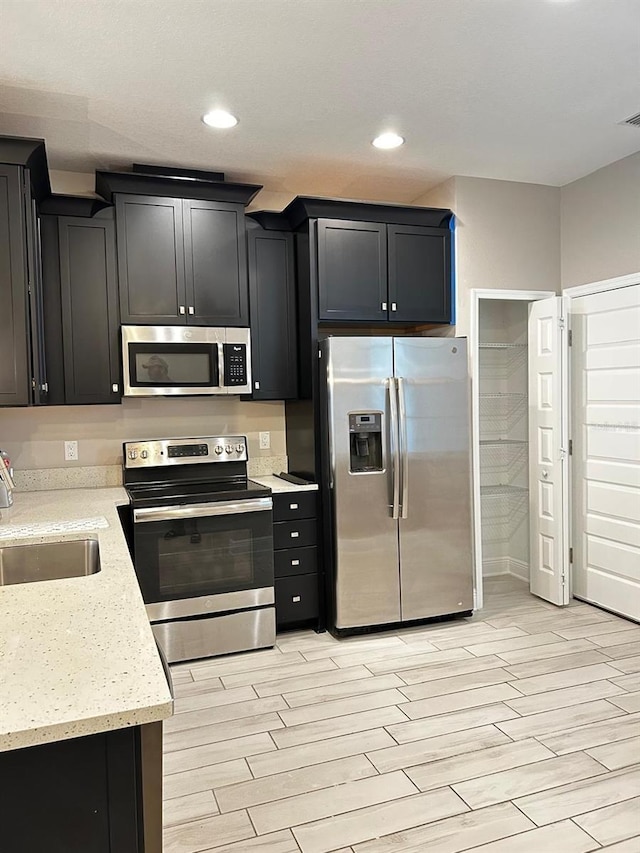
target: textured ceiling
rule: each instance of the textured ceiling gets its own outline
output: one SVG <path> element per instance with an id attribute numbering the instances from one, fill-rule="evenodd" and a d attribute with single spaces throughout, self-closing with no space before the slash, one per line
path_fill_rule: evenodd
<path id="1" fill-rule="evenodd" d="M 640 131 L 617 123 L 640 109 L 640 0 L 298 0 L 0 0 L 0 133 L 45 137 L 52 169 L 78 171 L 127 166 L 134 160 L 225 170 L 231 178 L 257 181 L 276 193 L 299 192 L 408 201 L 453 174 L 562 185 L 640 149 Z M 213 107 L 227 107 L 241 119 L 238 127 L 225 132 L 205 128 L 199 117 Z M 408 139 L 404 148 L 379 152 L 368 143 L 380 131 L 392 127 Z"/>

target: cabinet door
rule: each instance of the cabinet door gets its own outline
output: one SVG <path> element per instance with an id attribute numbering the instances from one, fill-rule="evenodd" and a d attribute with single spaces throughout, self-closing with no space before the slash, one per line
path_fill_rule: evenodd
<path id="1" fill-rule="evenodd" d="M 387 319 L 387 269 L 386 224 L 320 219 L 317 223 L 317 254 L 320 321 L 366 321 Z"/>
<path id="2" fill-rule="evenodd" d="M 17 166 L 0 166 L 0 406 L 19 405 L 28 405 L 31 399 L 30 386 L 30 370 L 27 307 L 27 281 L 26 276 L 24 214 L 22 190 L 22 170 Z"/>
<path id="3" fill-rule="evenodd" d="M 182 207 L 181 199 L 118 194 L 116 198 L 116 215 L 121 318 L 124 324 L 157 324 L 161 325 L 184 324 L 186 319 L 186 307 Z"/>
<path id="4" fill-rule="evenodd" d="M 58 223 L 59 234 L 61 300 L 62 310 L 65 389 L 65 402 L 71 404 L 120 403 L 120 398 L 117 291 L 114 223 L 108 219 L 99 220 L 60 216 Z"/>
<path id="5" fill-rule="evenodd" d="M 389 320 L 401 322 L 422 322 L 449 323 L 451 319 L 451 232 L 445 229 L 417 226 L 406 226 L 388 225 L 389 282 Z"/>
<path id="6" fill-rule="evenodd" d="M 199 200 L 184 200 L 184 242 L 187 291 L 187 322 L 197 325 L 212 326 L 249 326 L 244 215 L 242 206 Z"/>
<path id="7" fill-rule="evenodd" d="M 253 400 L 291 399 L 297 396 L 297 366 L 293 235 L 289 233 L 250 229 L 248 240 L 253 392 Z"/>

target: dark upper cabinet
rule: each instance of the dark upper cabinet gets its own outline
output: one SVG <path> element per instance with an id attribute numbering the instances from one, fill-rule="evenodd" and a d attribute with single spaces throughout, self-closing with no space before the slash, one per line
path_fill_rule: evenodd
<path id="1" fill-rule="evenodd" d="M 297 363 L 295 282 L 293 233 L 266 230 L 250 226 L 248 230 L 248 249 L 252 359 L 252 373 L 254 386 L 252 396 L 253 400 L 270 400 L 293 399 L 297 396 Z"/>
<path id="2" fill-rule="evenodd" d="M 17 165 L 0 165 L 0 406 L 23 405 L 46 402 L 47 389 L 44 354 L 44 338 L 42 330 L 42 297 L 37 214 L 31 192 L 31 178 L 29 170 Z"/>
<path id="3" fill-rule="evenodd" d="M 58 221 L 59 239 L 60 275 L 65 402 L 71 404 L 120 403 L 121 394 L 118 338 L 119 326 L 118 297 L 116 270 L 115 229 L 112 218 L 84 219 L 73 217 L 60 217 Z"/>
<path id="4" fill-rule="evenodd" d="M 317 225 L 318 316 L 320 321 L 341 321 L 345 320 L 366 321 L 387 319 L 387 260 L 386 225 L 377 223 L 324 219 L 319 219 Z"/>
<path id="5" fill-rule="evenodd" d="M 55 404 L 87 404 L 120 403 L 122 390 L 120 372 L 118 290 L 117 285 L 115 229 L 112 211 L 107 210 L 93 218 L 74 216 L 43 216 L 41 230 L 44 282 L 45 328 L 49 384 L 49 402 Z"/>
<path id="6" fill-rule="evenodd" d="M 161 325 L 182 324 L 186 322 L 186 298 L 182 209 L 182 199 L 128 195 L 116 195 L 116 213 L 121 322 L 128 324 L 154 324 Z"/>
<path id="7" fill-rule="evenodd" d="M 27 295 L 28 289 L 25 250 L 25 238 L 22 187 L 22 169 L 17 166 L 0 166 L 0 405 L 27 405 L 31 400 L 28 332 Z"/>
<path id="8" fill-rule="evenodd" d="M 354 322 L 449 323 L 451 314 L 451 232 L 445 228 L 352 221 L 319 219 L 316 224 L 317 240 L 318 319 L 322 322 Z"/>
<path id="9" fill-rule="evenodd" d="M 242 205 L 211 201 L 116 194 L 116 216 L 121 320 L 127 324 L 248 326 L 248 302 L 244 221 Z"/>
<path id="10" fill-rule="evenodd" d="M 388 251 L 388 295 L 390 320 L 407 323 L 421 321 L 449 323 L 451 316 L 451 234 L 449 230 L 430 227 L 387 225 Z"/>
<path id="11" fill-rule="evenodd" d="M 183 200 L 184 243 L 188 322 L 195 322 L 200 325 L 223 326 L 249 326 L 244 215 L 242 209 L 237 205 L 199 200 Z"/>

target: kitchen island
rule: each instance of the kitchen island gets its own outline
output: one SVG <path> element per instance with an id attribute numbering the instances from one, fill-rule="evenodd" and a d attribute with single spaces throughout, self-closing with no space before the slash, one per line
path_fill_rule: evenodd
<path id="1" fill-rule="evenodd" d="M 17 494 L 13 508 L 0 511 L 0 548 L 83 539 L 97 540 L 101 570 L 86 576 L 0 586 L 0 786 L 4 793 L 0 849 L 9 853 L 31 850 L 134 853 L 161 850 L 161 721 L 172 714 L 172 699 L 167 677 L 153 637 L 116 507 L 128 501 L 124 489 L 56 490 Z"/>

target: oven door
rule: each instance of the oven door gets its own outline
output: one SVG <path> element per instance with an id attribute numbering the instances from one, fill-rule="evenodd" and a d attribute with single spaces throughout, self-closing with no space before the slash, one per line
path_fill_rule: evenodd
<path id="1" fill-rule="evenodd" d="M 134 559 L 136 572 L 150 619 L 156 621 L 216 612 L 224 612 L 272 604 L 274 583 L 272 521 L 272 498 L 264 497 L 233 501 L 134 509 Z"/>

